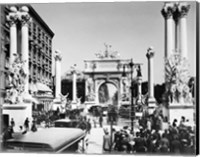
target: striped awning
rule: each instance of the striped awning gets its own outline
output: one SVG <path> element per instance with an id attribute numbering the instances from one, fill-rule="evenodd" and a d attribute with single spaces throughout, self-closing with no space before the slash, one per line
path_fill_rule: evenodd
<path id="1" fill-rule="evenodd" d="M 42 83 L 38 82 L 37 83 L 33 84 L 35 83 L 30 83 L 29 88 L 29 90 L 33 91 L 31 92 L 36 92 L 40 91 L 45 92 L 52 92 L 52 90 L 46 85 Z"/>
<path id="2" fill-rule="evenodd" d="M 37 81 L 36 86 L 38 91 L 51 92 L 53 91 L 46 85 L 42 83 L 38 82 Z"/>

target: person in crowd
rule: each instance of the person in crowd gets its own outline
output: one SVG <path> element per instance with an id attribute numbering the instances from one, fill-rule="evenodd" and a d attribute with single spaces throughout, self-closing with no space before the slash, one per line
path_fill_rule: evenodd
<path id="1" fill-rule="evenodd" d="M 159 151 L 162 153 L 168 153 L 169 151 L 169 141 L 167 137 L 167 134 L 163 134 L 161 139 L 160 142 Z"/>
<path id="2" fill-rule="evenodd" d="M 172 142 L 171 143 L 171 147 L 170 152 L 178 154 L 180 154 L 181 148 L 181 144 L 179 140 L 177 139 L 179 138 L 178 135 L 174 135 L 173 138 Z"/>
<path id="3" fill-rule="evenodd" d="M 104 129 L 104 133 L 105 133 L 103 137 L 103 150 L 105 153 L 110 151 L 111 145 L 110 137 L 109 133 L 107 129 Z"/>
<path id="4" fill-rule="evenodd" d="M 99 117 L 99 124 L 102 129 L 103 126 L 103 116 L 101 114 Z"/>
<path id="5" fill-rule="evenodd" d="M 185 126 L 185 124 L 186 120 L 184 116 L 182 116 L 180 122 L 179 126 L 181 127 Z"/>
<path id="6" fill-rule="evenodd" d="M 29 119 L 27 117 L 24 123 L 24 126 L 28 132 L 29 128 Z"/>
<path id="7" fill-rule="evenodd" d="M 87 122 L 87 133 L 90 134 L 91 128 L 92 127 L 90 121 L 90 119 L 88 119 Z"/>
<path id="8" fill-rule="evenodd" d="M 120 141 L 121 141 L 120 137 L 121 139 L 121 135 L 119 131 L 117 131 L 114 135 L 114 150 L 120 151 L 119 150 L 119 148 L 121 144 Z"/>
<path id="9" fill-rule="evenodd" d="M 31 131 L 34 132 L 36 132 L 37 131 L 36 122 L 37 121 L 33 120 L 32 123 Z"/>
<path id="10" fill-rule="evenodd" d="M 177 127 L 177 119 L 174 119 L 172 126 L 175 127 Z"/>
<path id="11" fill-rule="evenodd" d="M 87 124 L 85 120 L 85 118 L 84 120 L 81 116 L 80 119 L 79 123 L 77 127 L 83 130 L 86 130 L 87 128 Z"/>
<path id="12" fill-rule="evenodd" d="M 15 122 L 13 118 L 11 118 L 11 126 L 14 127 L 15 126 Z"/>

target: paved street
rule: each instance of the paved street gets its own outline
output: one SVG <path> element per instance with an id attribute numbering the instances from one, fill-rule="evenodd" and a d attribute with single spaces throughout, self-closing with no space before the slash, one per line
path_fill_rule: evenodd
<path id="1" fill-rule="evenodd" d="M 85 153 L 90 154 L 101 154 L 103 153 L 102 149 L 103 139 L 104 132 L 104 128 L 107 128 L 110 133 L 110 126 L 106 121 L 106 117 L 104 117 L 104 119 L 103 128 L 100 128 L 98 122 L 97 123 L 97 127 L 95 128 L 93 123 L 92 126 L 91 133 L 87 135 L 88 142 L 88 146 Z M 130 120 L 119 118 L 118 123 L 119 124 L 112 126 L 117 130 L 118 130 L 122 128 L 123 128 L 123 126 L 129 125 L 130 127 Z M 91 118 L 92 120 L 92 117 Z"/>
<path id="2" fill-rule="evenodd" d="M 103 136 L 104 133 L 103 128 L 97 127 L 99 128 L 92 128 L 91 132 L 88 136 L 87 134 L 88 142 L 88 146 L 86 150 L 86 153 L 91 154 L 98 154 L 102 153 Z"/>

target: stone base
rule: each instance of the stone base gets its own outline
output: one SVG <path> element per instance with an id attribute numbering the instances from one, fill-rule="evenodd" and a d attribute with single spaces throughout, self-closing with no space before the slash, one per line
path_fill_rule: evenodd
<path id="1" fill-rule="evenodd" d="M 156 102 L 155 98 L 149 98 L 148 101 L 148 112 L 149 114 L 153 114 L 154 111 L 156 107 Z"/>
<path id="2" fill-rule="evenodd" d="M 3 115 L 8 115 L 9 123 L 10 126 L 11 118 L 13 118 L 15 123 L 14 131 L 18 131 L 19 130 L 19 126 L 23 126 L 24 124 L 25 119 L 28 118 L 30 123 L 29 122 L 29 126 L 31 126 L 33 118 L 32 117 L 32 103 L 23 103 L 19 104 L 3 104 Z"/>
<path id="3" fill-rule="evenodd" d="M 187 104 L 183 105 L 176 103 L 171 103 L 173 104 L 169 104 L 169 120 L 170 124 L 172 124 L 174 119 L 177 119 L 178 123 L 177 124 L 179 125 L 182 115 L 183 116 L 187 119 L 189 119 L 189 124 L 194 125 L 195 117 L 195 109 L 193 105 L 194 104 Z"/>
<path id="4" fill-rule="evenodd" d="M 59 109 L 60 113 L 65 113 L 66 109 L 66 104 L 62 103 L 60 99 L 61 98 L 55 98 L 53 101 L 52 107 L 50 108 L 54 111 L 58 111 L 56 110 Z"/>
<path id="5" fill-rule="evenodd" d="M 74 109 L 78 109 L 78 105 L 80 105 L 76 102 L 72 102 L 71 105 L 71 109 L 73 110 Z"/>
<path id="6" fill-rule="evenodd" d="M 97 104 L 93 101 L 87 101 L 84 103 L 87 109 L 87 110 L 91 108 L 90 107 L 94 106 L 95 105 Z"/>

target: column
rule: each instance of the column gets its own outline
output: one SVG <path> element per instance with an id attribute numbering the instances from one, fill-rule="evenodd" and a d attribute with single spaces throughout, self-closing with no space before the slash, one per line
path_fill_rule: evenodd
<path id="1" fill-rule="evenodd" d="M 185 2 L 180 3 L 182 2 L 180 2 L 177 7 L 177 8 L 179 15 L 179 29 L 180 27 L 179 31 L 180 37 L 179 35 L 180 43 L 180 52 L 182 57 L 187 59 L 188 57 L 187 50 L 188 52 L 187 43 L 187 22 L 186 17 L 189 11 L 190 5 L 189 5 Z"/>
<path id="2" fill-rule="evenodd" d="M 77 99 L 77 90 L 76 81 L 77 75 L 76 74 L 76 70 L 74 70 L 72 71 L 73 79 L 73 103 L 74 103 L 78 102 L 76 101 Z"/>
<path id="3" fill-rule="evenodd" d="M 138 98 L 137 102 L 141 104 L 142 100 L 142 77 L 138 77 L 137 80 L 138 78 Z"/>
<path id="4" fill-rule="evenodd" d="M 137 95 L 138 93 L 137 102 L 139 104 L 143 103 L 142 102 L 142 78 L 141 67 L 142 66 L 138 65 L 136 71 L 137 69 L 137 79 L 138 91 Z"/>
<path id="5" fill-rule="evenodd" d="M 153 109 L 154 109 L 156 105 L 156 101 L 154 97 L 154 71 L 153 62 L 154 52 L 152 47 L 150 47 L 147 51 L 146 58 L 147 56 L 148 62 L 148 103 L 149 113 L 151 114 L 153 113 Z"/>
<path id="6" fill-rule="evenodd" d="M 175 50 L 175 42 L 174 38 L 175 40 L 174 25 L 173 14 L 175 10 L 175 6 L 174 3 L 168 2 L 167 1 L 164 5 L 163 9 L 161 11 L 162 14 L 165 19 L 165 57 L 168 58 Z"/>
<path id="7" fill-rule="evenodd" d="M 61 61 L 62 59 L 60 51 L 56 50 L 55 53 L 55 87 L 56 85 L 55 90 L 55 97 L 56 99 L 60 99 L 61 89 Z"/>
<path id="8" fill-rule="evenodd" d="M 9 22 L 10 28 L 10 55 L 9 64 L 12 65 L 12 63 L 13 63 L 15 59 L 15 55 L 17 54 L 17 29 L 16 25 L 17 19 L 17 11 L 16 7 L 11 7 L 10 10 L 10 12 L 8 16 L 7 17 L 7 21 Z"/>
<path id="9" fill-rule="evenodd" d="M 29 89 L 29 44 L 28 31 L 28 27 L 30 20 L 30 15 L 28 13 L 29 9 L 25 6 L 23 6 L 20 10 L 20 14 L 19 18 L 21 22 L 21 47 L 22 61 L 24 61 L 24 70 L 26 75 L 24 89 L 24 93 L 28 93 Z"/>

